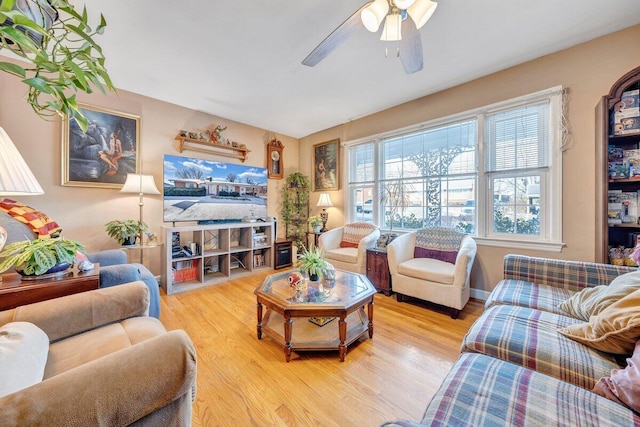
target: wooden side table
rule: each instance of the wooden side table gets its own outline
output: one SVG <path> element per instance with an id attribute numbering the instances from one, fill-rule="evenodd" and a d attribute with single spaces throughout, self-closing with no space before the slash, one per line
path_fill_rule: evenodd
<path id="1" fill-rule="evenodd" d="M 378 292 L 382 292 L 389 297 L 392 292 L 391 276 L 389 270 L 386 250 L 374 249 L 367 249 L 366 260 L 366 274 L 369 279 L 377 290 Z"/>
<path id="2" fill-rule="evenodd" d="M 14 308 L 19 306 L 38 302 L 81 292 L 98 289 L 100 284 L 99 275 L 99 264 L 96 264 L 94 269 L 84 272 L 73 269 L 68 273 L 62 276 L 56 278 L 24 281 L 21 281 L 21 276 L 16 273 L 3 275 L 0 284 L 0 311 Z"/>

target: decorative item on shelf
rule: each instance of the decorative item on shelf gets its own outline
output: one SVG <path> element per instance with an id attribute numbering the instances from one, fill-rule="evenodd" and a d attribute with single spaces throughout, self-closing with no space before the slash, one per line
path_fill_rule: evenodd
<path id="1" fill-rule="evenodd" d="M 267 153 L 268 175 L 268 179 L 283 179 L 283 152 L 284 146 L 281 141 L 274 138 L 267 145 Z"/>
<path id="2" fill-rule="evenodd" d="M 218 125 L 212 130 L 208 130 L 203 133 L 181 130 L 175 139 L 179 142 L 179 151 L 181 154 L 184 150 L 188 150 L 240 159 L 243 163 L 246 159 L 249 152 L 245 144 L 241 144 L 235 141 L 231 141 L 222 137 L 222 132 L 228 128 Z"/>
<path id="3" fill-rule="evenodd" d="M 0 152 L 3 154 L 0 157 L 0 196 L 33 195 L 45 194 L 40 185 L 6 132 L 0 126 Z M 7 230 L 0 226 L 0 252 L 8 238 Z"/>
<path id="4" fill-rule="evenodd" d="M 122 245 L 135 245 L 136 240 L 142 233 L 148 229 L 148 225 L 142 221 L 129 219 L 127 220 L 112 220 L 105 224 L 105 230 L 109 236 L 117 241 Z"/>
<path id="5" fill-rule="evenodd" d="M 313 215 L 308 218 L 309 225 L 311 226 L 314 233 L 320 233 L 323 224 L 323 220 L 321 216 L 319 215 Z"/>
<path id="6" fill-rule="evenodd" d="M 307 273 L 309 276 L 309 280 L 314 282 L 319 280 L 323 270 L 327 267 L 327 262 L 324 258 L 324 254 L 322 249 L 317 247 L 310 249 L 303 247 L 302 253 L 298 255 L 297 267 L 302 271 Z"/>
<path id="7" fill-rule="evenodd" d="M 59 237 L 55 238 L 28 240 L 13 242 L 5 246 L 0 253 L 0 273 L 8 270 L 13 267 L 19 273 L 26 278 L 30 276 L 51 277 L 50 274 L 62 274 L 72 265 L 77 261 L 78 251 L 84 251 L 84 245 L 77 241 Z"/>
<path id="8" fill-rule="evenodd" d="M 322 212 L 320 214 L 322 221 L 322 227 L 320 231 L 323 232 L 327 231 L 326 224 L 328 220 L 328 213 L 326 210 L 327 207 L 333 207 L 332 202 L 328 193 L 321 193 L 318 201 L 317 206 L 322 208 Z"/>

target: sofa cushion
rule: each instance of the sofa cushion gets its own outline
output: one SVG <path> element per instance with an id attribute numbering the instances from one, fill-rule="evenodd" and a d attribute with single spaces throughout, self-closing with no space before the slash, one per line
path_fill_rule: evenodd
<path id="1" fill-rule="evenodd" d="M 326 250 L 325 253 L 325 258 L 331 260 L 336 260 L 348 263 L 357 264 L 357 259 L 358 251 L 357 247 L 341 247 L 341 248 Z"/>
<path id="2" fill-rule="evenodd" d="M 640 387 L 637 386 L 640 384 L 640 340 L 635 345 L 634 353 L 631 358 L 627 359 L 627 367 L 623 369 L 615 369 L 611 371 L 610 377 L 601 378 L 593 389 L 595 393 L 628 407 L 636 412 L 640 413 Z"/>
<path id="3" fill-rule="evenodd" d="M 474 323 L 463 340 L 461 351 L 481 353 L 523 366 L 587 389 L 591 390 L 599 378 L 609 375 L 611 370 L 619 367 L 614 355 L 603 353 L 574 341 L 558 333 L 558 328 L 582 323 L 578 320 L 570 317 L 524 307 L 501 305 L 496 305 L 485 311 Z"/>
<path id="4" fill-rule="evenodd" d="M 49 340 L 45 332 L 32 323 L 24 322 L 11 322 L 0 327 L 0 397 L 10 394 L 40 382 L 43 378 L 49 347 Z"/>
<path id="5" fill-rule="evenodd" d="M 455 265 L 450 263 L 430 258 L 412 258 L 398 265 L 398 273 L 402 275 L 437 283 L 448 285 L 452 285 L 455 271 Z"/>
<path id="6" fill-rule="evenodd" d="M 417 230 L 416 235 L 414 253 L 414 258 L 431 258 L 454 264 L 463 238 L 465 234 L 449 228 L 441 227 L 428 227 L 423 229 Z"/>
<path id="7" fill-rule="evenodd" d="M 485 304 L 485 310 L 494 305 L 515 305 L 537 309 L 567 316 L 567 313 L 559 308 L 559 304 L 571 297 L 575 292 L 570 290 L 547 285 L 543 285 L 526 281 L 510 279 L 506 279 L 500 281 L 490 294 Z"/>
<path id="8" fill-rule="evenodd" d="M 352 223 L 348 224 L 343 227 L 342 238 L 340 243 L 340 247 L 357 247 L 362 239 L 378 228 L 374 225 L 369 223 L 364 223 L 360 222 L 358 223 Z"/>
<path id="9" fill-rule="evenodd" d="M 421 424 L 431 426 L 567 426 L 585 425 L 630 426 L 640 424 L 640 418 L 630 410 L 586 390 L 528 369 L 487 356 L 475 354 L 462 354 L 447 376 L 425 411 Z"/>
<path id="10" fill-rule="evenodd" d="M 616 354 L 627 355 L 632 353 L 636 341 L 640 338 L 640 289 L 613 303 L 596 315 L 591 317 L 588 323 L 582 323 L 560 328 L 558 332 L 572 339 L 601 351 Z"/>
<path id="11" fill-rule="evenodd" d="M 123 321 L 85 332 L 51 344 L 49 359 L 47 363 L 44 378 L 49 378 L 107 355 L 149 339 L 166 333 L 165 329 L 158 319 L 150 317 L 133 317 Z"/>
<path id="12" fill-rule="evenodd" d="M 588 322 L 590 317 L 599 313 L 613 303 L 635 291 L 640 289 L 640 270 L 617 276 L 609 285 L 601 285 L 584 289 L 566 300 L 559 305 L 560 309 L 574 317 Z"/>

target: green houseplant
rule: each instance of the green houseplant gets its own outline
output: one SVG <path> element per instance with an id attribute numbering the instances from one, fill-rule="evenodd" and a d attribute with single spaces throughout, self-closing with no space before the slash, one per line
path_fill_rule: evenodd
<path id="1" fill-rule="evenodd" d="M 299 256 L 297 266 L 300 270 L 308 272 L 310 281 L 315 281 L 319 280 L 319 276 L 328 265 L 321 248 L 317 247 L 310 249 L 303 247 L 302 253 Z"/>
<path id="2" fill-rule="evenodd" d="M 131 245 L 135 244 L 135 240 L 140 234 L 148 229 L 148 225 L 144 222 L 129 219 L 127 220 L 112 220 L 105 224 L 105 229 L 109 237 L 116 239 L 120 245 Z"/>
<path id="3" fill-rule="evenodd" d="M 287 175 L 286 185 L 283 186 L 281 218 L 285 224 L 286 230 L 286 237 L 292 239 L 294 245 L 299 248 L 303 247 L 306 240 L 308 228 L 307 220 L 309 207 L 309 195 L 310 181 L 307 176 L 299 172 L 295 172 Z"/>
<path id="4" fill-rule="evenodd" d="M 308 218 L 308 222 L 309 224 L 312 228 L 314 232 L 320 232 L 323 222 L 321 216 L 317 215 L 313 215 Z"/>
<path id="5" fill-rule="evenodd" d="M 60 266 L 60 271 L 65 270 L 76 262 L 76 252 L 84 250 L 84 245 L 77 241 L 59 237 L 58 238 L 27 240 L 14 242 L 6 245 L 0 253 L 0 273 L 8 270 L 13 267 L 19 272 L 24 275 L 41 275 L 51 271 L 55 266 Z"/>
<path id="6" fill-rule="evenodd" d="M 76 99 L 76 91 L 91 93 L 95 87 L 105 94 L 106 89 L 116 92 L 105 67 L 105 57 L 100 46 L 94 40 L 95 36 L 103 34 L 106 22 L 101 14 L 100 21 L 94 28 L 89 25 L 86 7 L 79 13 L 68 0 L 27 0 L 23 2 L 12 0 L 0 0 L 0 53 L 4 50 L 10 51 L 30 65 L 24 66 L 9 62 L 0 61 L 0 70 L 19 77 L 28 86 L 27 101 L 36 113 L 42 117 L 59 116 L 67 115 L 77 121 L 82 130 L 86 131 L 88 122 L 79 109 Z"/>

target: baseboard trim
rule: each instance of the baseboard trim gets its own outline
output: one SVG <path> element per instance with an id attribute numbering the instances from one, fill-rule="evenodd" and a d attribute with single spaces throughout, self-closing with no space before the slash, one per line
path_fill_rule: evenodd
<path id="1" fill-rule="evenodd" d="M 490 295 L 490 292 L 483 290 L 471 288 L 470 291 L 470 297 L 476 299 L 480 300 L 485 301 L 487 300 L 489 295 Z"/>

